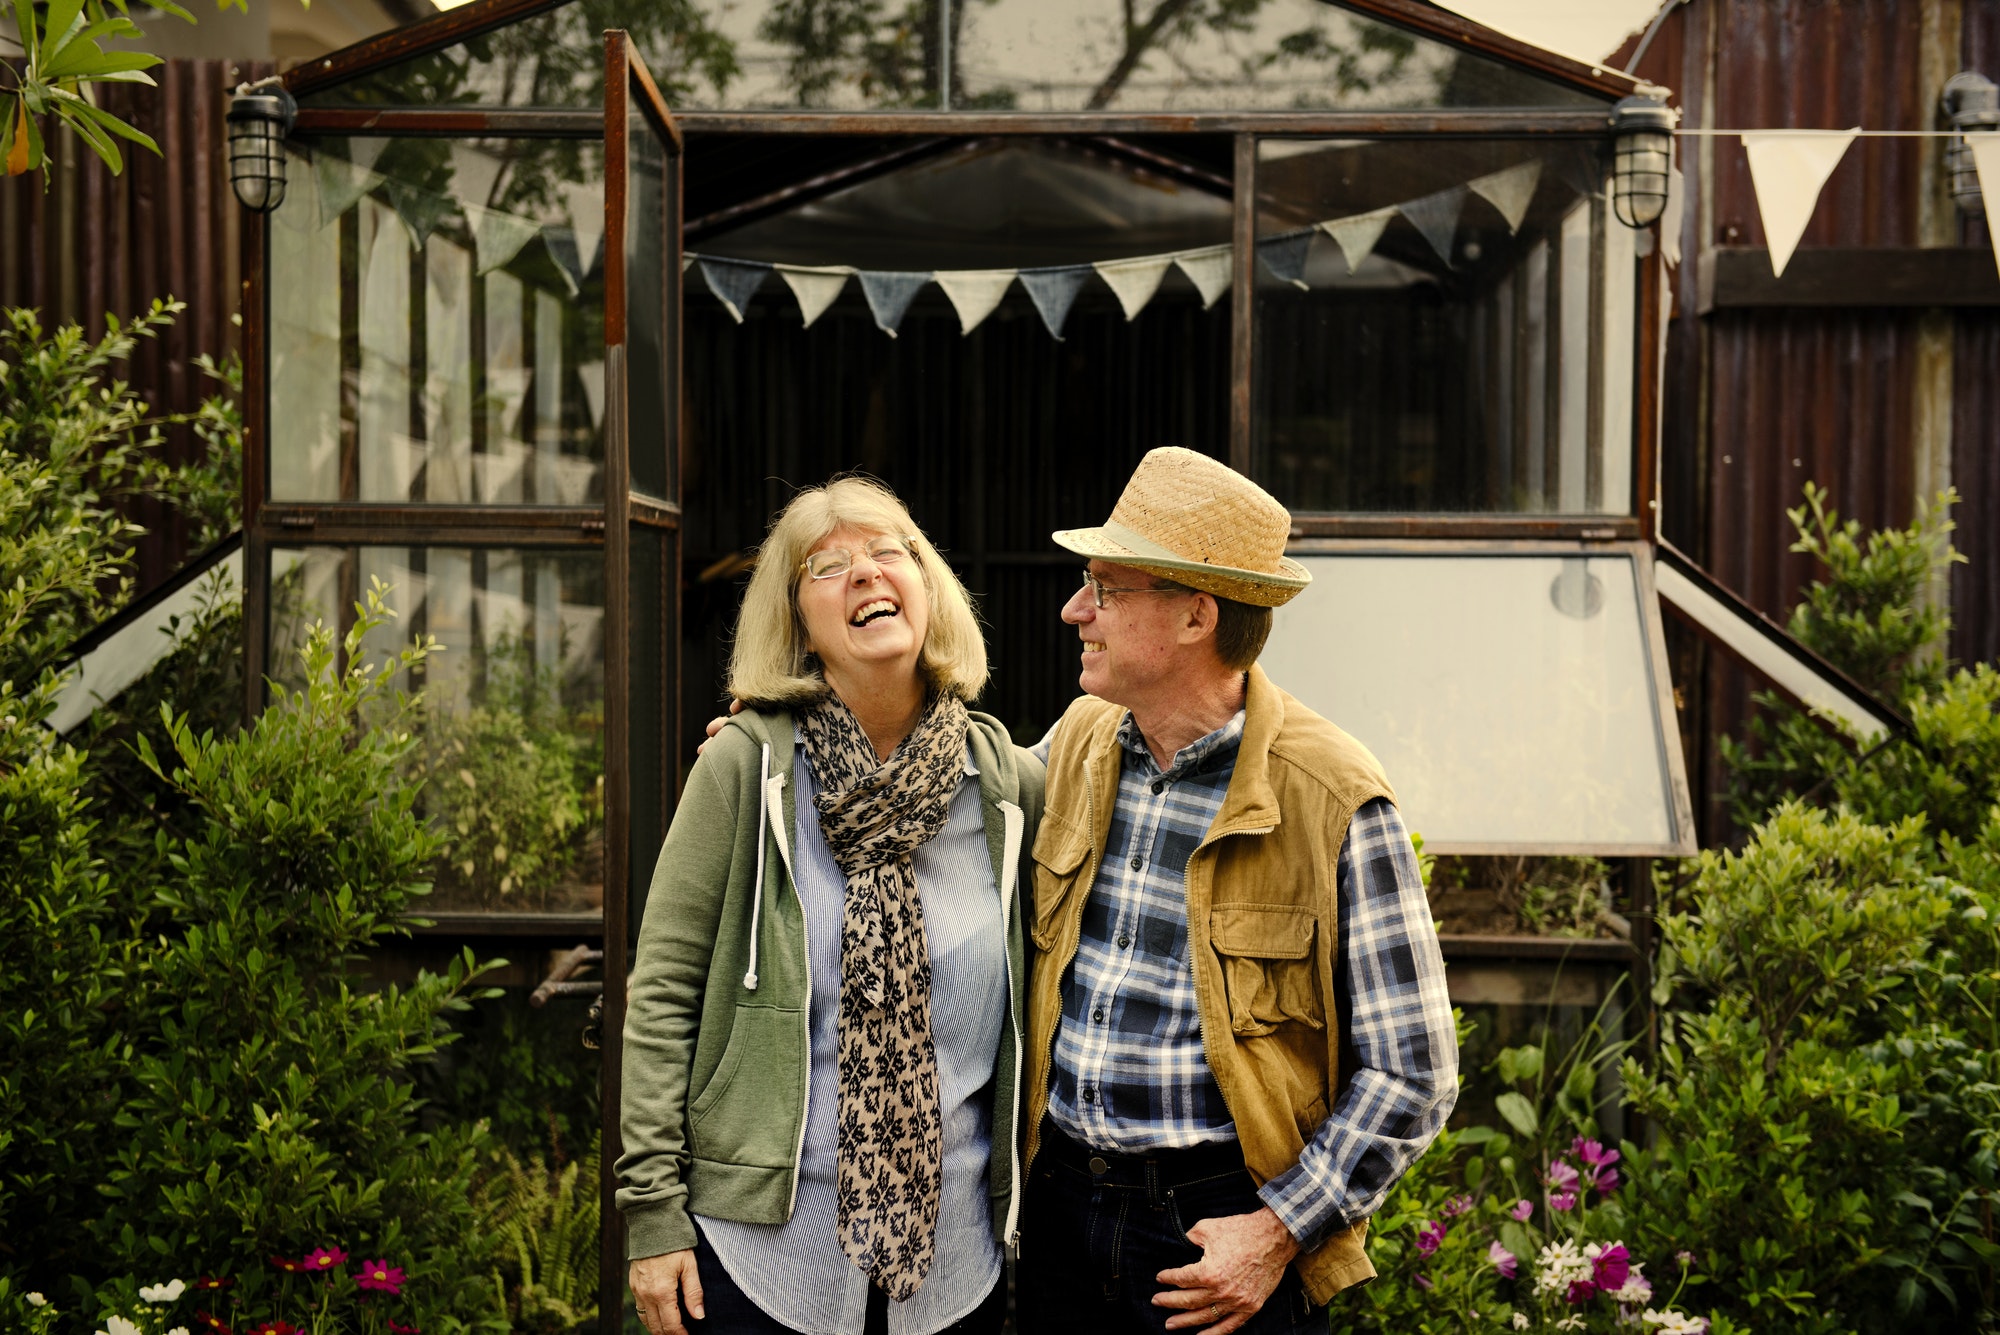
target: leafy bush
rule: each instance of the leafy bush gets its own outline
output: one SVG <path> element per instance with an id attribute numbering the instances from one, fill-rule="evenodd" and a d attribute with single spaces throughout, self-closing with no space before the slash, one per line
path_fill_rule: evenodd
<path id="1" fill-rule="evenodd" d="M 511 1315 L 513 1331 L 542 1335 L 561 1335 L 593 1325 L 598 1313 L 599 1226 L 600 1222 L 599 1155 L 595 1143 L 587 1156 L 553 1167 L 535 1153 L 524 1162 L 505 1149 L 494 1152 L 492 1169 L 481 1191 L 503 1244 L 503 1260 L 491 1277 L 498 1302 Z"/>

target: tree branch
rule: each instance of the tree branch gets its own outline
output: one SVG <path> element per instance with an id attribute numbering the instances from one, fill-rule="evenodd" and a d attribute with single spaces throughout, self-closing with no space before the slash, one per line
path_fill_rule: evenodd
<path id="1" fill-rule="evenodd" d="M 1145 24 L 1134 31 L 1128 17 L 1125 49 L 1117 63 L 1093 92 L 1086 105 L 1087 110 L 1102 110 L 1113 100 L 1140 61 L 1167 25 L 1191 8 L 1196 0 L 1160 0 Z"/>

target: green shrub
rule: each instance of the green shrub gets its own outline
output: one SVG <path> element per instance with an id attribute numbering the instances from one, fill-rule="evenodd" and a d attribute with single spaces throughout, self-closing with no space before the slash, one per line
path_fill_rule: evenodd
<path id="1" fill-rule="evenodd" d="M 562 1335 L 594 1325 L 598 1312 L 599 1226 L 600 1222 L 599 1155 L 594 1143 L 588 1155 L 564 1164 L 549 1165 L 539 1153 L 522 1160 L 503 1148 L 494 1152 L 491 1170 L 481 1189 L 484 1205 L 503 1241 L 502 1261 L 491 1274 L 497 1300 L 510 1314 L 513 1331 L 545 1335 Z"/>

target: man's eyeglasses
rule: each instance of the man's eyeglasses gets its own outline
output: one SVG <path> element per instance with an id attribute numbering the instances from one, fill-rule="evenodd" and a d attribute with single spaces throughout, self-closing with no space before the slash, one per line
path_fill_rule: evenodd
<path id="1" fill-rule="evenodd" d="M 846 574 L 859 556 L 864 555 L 878 566 L 891 566 L 913 555 L 916 537 L 884 536 L 873 537 L 857 551 L 840 548 L 823 549 L 812 553 L 801 564 L 801 568 L 814 580 L 833 578 Z"/>
<path id="2" fill-rule="evenodd" d="M 1096 607 L 1103 610 L 1108 604 L 1109 595 L 1117 594 L 1184 594 L 1192 591 L 1180 585 L 1169 583 L 1145 587 L 1120 587 L 1104 585 L 1091 571 L 1085 570 L 1082 577 L 1084 585 L 1090 590 Z"/>

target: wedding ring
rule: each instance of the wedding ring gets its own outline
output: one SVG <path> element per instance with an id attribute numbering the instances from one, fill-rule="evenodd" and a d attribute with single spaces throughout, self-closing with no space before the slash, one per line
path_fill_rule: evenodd
<path id="1" fill-rule="evenodd" d="M 1219 1319 L 1220 1313 L 1219 1304 L 1211 1304 L 1210 1313 L 1211 1322 Z"/>

